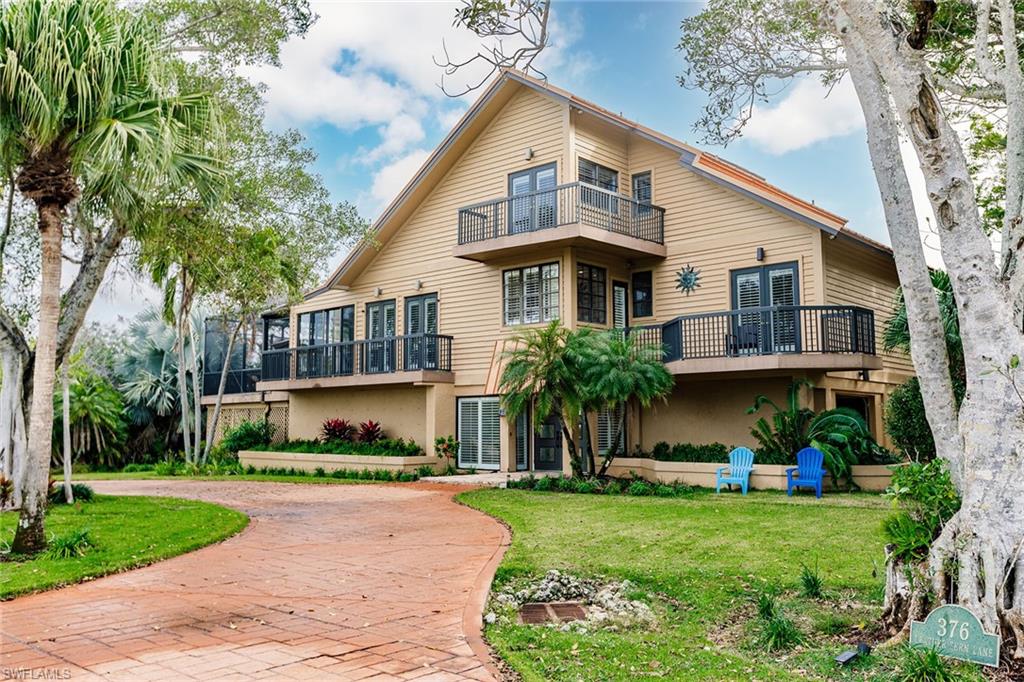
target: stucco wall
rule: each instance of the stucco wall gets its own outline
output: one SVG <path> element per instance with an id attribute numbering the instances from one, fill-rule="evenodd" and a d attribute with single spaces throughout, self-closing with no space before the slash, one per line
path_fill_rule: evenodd
<path id="1" fill-rule="evenodd" d="M 752 446 L 756 443 L 749 432 L 758 415 L 747 415 L 746 411 L 753 403 L 757 394 L 765 394 L 781 406 L 785 404 L 786 392 L 791 381 L 789 377 L 733 379 L 720 377 L 708 380 L 678 382 L 667 404 L 659 401 L 641 413 L 640 436 L 641 447 L 648 451 L 658 442 L 698 444 L 720 442 L 730 446 Z M 768 415 L 772 411 L 767 405 L 760 414 Z M 635 435 L 630 437 L 631 442 L 636 443 Z"/>
<path id="2" fill-rule="evenodd" d="M 350 388 L 330 389 L 315 389 L 293 392 L 290 399 L 289 418 L 289 438 L 294 439 L 306 439 L 319 437 L 323 421 L 329 418 L 342 418 L 357 424 L 370 419 L 380 422 L 387 437 L 413 439 L 428 452 L 432 452 L 432 443 L 427 442 L 427 431 L 426 388 L 406 386 L 355 390 Z"/>

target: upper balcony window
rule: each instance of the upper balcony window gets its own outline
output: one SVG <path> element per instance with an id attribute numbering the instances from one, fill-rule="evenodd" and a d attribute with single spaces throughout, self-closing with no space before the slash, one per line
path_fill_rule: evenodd
<path id="1" fill-rule="evenodd" d="M 503 300 L 504 324 L 508 326 L 552 321 L 559 318 L 559 267 L 558 262 L 503 271 Z"/>
<path id="2" fill-rule="evenodd" d="M 579 263 L 577 267 L 577 287 L 578 321 L 599 324 L 607 324 L 607 299 L 606 286 L 607 278 L 605 269 L 598 267 Z"/>
<path id="3" fill-rule="evenodd" d="M 352 341 L 354 337 L 354 305 L 309 312 L 299 314 L 298 319 L 299 332 L 296 345 L 303 346 L 331 344 Z"/>
<path id="4" fill-rule="evenodd" d="M 580 158 L 578 164 L 578 177 L 579 181 L 596 186 L 614 193 L 618 191 L 618 175 L 617 171 L 588 160 Z"/>

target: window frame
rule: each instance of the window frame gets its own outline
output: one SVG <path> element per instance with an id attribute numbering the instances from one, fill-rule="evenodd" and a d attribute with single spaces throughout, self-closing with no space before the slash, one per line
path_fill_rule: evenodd
<path id="1" fill-rule="evenodd" d="M 620 171 L 583 157 L 582 156 L 577 159 L 577 180 L 586 184 L 600 188 L 613 193 L 618 194 Z M 588 163 L 594 167 L 594 171 L 593 175 L 595 182 L 587 182 L 581 178 L 581 166 Z M 612 174 L 613 180 L 612 187 L 608 187 L 601 183 L 600 172 L 602 170 L 607 171 Z"/>
<path id="2" fill-rule="evenodd" d="M 510 327 L 537 324 L 544 324 L 561 318 L 560 308 L 561 286 L 561 261 L 550 261 L 542 263 L 533 264 L 502 270 L 501 276 L 502 298 L 502 326 Z M 527 311 L 526 270 L 537 268 L 539 276 L 538 310 L 538 320 L 527 321 Z M 519 304 L 517 321 L 510 321 L 509 306 L 508 276 L 513 273 L 518 274 L 518 296 Z M 555 271 L 554 277 L 545 277 L 545 270 L 553 266 Z M 554 291 L 545 291 L 545 283 L 555 282 Z"/>
<path id="3" fill-rule="evenodd" d="M 630 273 L 630 294 L 632 319 L 654 317 L 654 283 L 653 270 L 641 270 Z M 638 312 L 637 306 L 639 302 L 636 296 L 643 291 L 645 287 L 639 286 L 636 279 L 638 275 L 645 275 L 649 276 L 646 288 L 648 295 L 648 300 L 643 302 L 647 304 L 648 308 L 647 313 Z"/>
<path id="4" fill-rule="evenodd" d="M 581 322 L 603 326 L 608 324 L 608 272 L 606 267 L 577 262 L 576 270 L 577 322 Z M 599 297 L 602 302 L 601 309 L 597 308 L 594 303 L 594 286 L 597 280 L 594 276 L 598 271 L 601 275 L 600 282 L 601 290 Z M 585 294 L 581 289 L 581 284 L 584 280 L 584 273 L 580 270 L 587 270 L 587 276 L 585 280 L 587 284 L 587 290 Z M 584 294 L 591 303 L 587 306 L 582 303 Z M 599 312 L 601 320 L 594 319 L 594 312 Z M 587 317 L 584 317 L 584 311 L 587 311 Z"/>
<path id="5" fill-rule="evenodd" d="M 298 312 L 296 321 L 297 333 L 295 337 L 295 347 L 305 347 L 325 345 L 331 345 L 350 342 L 355 340 L 355 304 L 350 304 L 334 307 Z M 338 332 L 341 338 L 331 341 L 331 322 L 334 314 L 338 316 Z M 322 335 L 323 341 L 319 343 L 314 342 L 318 331 L 317 324 L 318 319 L 322 322 Z M 345 339 L 344 331 L 346 327 L 346 310 L 349 314 L 350 339 Z M 302 334 L 304 321 L 308 325 L 307 334 Z"/>

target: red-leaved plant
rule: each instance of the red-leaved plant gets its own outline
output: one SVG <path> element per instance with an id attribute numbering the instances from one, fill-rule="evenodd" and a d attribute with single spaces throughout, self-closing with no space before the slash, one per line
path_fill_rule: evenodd
<path id="1" fill-rule="evenodd" d="M 322 436 L 324 441 L 351 441 L 356 432 L 356 427 L 347 420 L 338 418 L 332 418 L 324 421 L 322 425 Z"/>
<path id="2" fill-rule="evenodd" d="M 380 423 L 372 420 L 368 420 L 360 424 L 360 428 L 358 436 L 358 440 L 365 443 L 373 443 L 383 438 L 383 434 Z"/>

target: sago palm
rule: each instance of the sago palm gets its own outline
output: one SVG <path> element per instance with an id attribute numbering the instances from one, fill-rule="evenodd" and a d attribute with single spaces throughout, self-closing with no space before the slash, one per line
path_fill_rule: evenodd
<path id="1" fill-rule="evenodd" d="M 216 176 L 215 165 L 205 154 L 204 139 L 212 130 L 211 104 L 205 96 L 176 93 L 169 56 L 149 23 L 110 0 L 23 0 L 4 4 L 0 12 L 0 148 L 5 166 L 15 170 L 17 189 L 36 206 L 41 243 L 40 298 L 28 435 L 28 451 L 23 482 L 24 498 L 12 550 L 31 554 L 45 547 L 44 519 L 53 417 L 53 395 L 60 300 L 61 250 L 65 209 L 84 193 L 94 203 L 107 206 L 114 217 L 139 208 L 149 186 L 200 183 Z"/>

